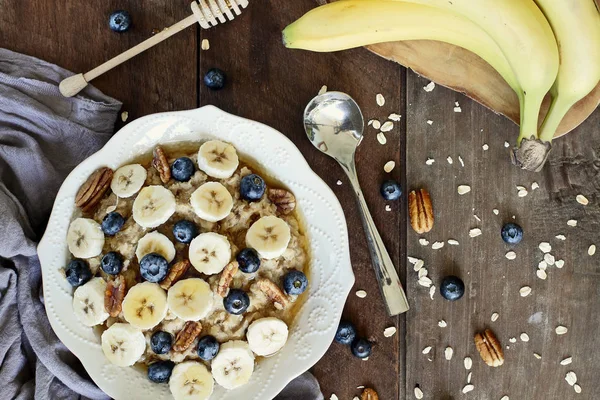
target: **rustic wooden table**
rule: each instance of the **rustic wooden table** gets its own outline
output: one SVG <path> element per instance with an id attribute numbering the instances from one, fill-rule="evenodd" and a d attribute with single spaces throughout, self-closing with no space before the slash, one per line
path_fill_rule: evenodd
<path id="1" fill-rule="evenodd" d="M 414 389 L 418 384 L 427 399 L 475 398 L 499 400 L 504 394 L 513 399 L 597 399 L 600 388 L 600 251 L 593 257 L 586 255 L 589 244 L 600 242 L 600 111 L 595 114 L 572 134 L 557 141 L 548 167 L 540 174 L 521 172 L 509 164 L 505 141 L 514 142 L 518 127 L 461 95 L 437 86 L 431 93 L 422 89 L 429 82 L 362 49 L 325 55 L 284 49 L 280 34 L 283 27 L 314 6 L 314 0 L 251 0 L 249 8 L 235 21 L 208 31 L 191 28 L 93 82 L 102 91 L 123 101 L 130 120 L 154 112 L 188 109 L 210 103 L 238 115 L 268 124 L 292 138 L 316 172 L 332 187 L 343 205 L 348 224 L 356 286 L 349 297 L 344 314 L 377 344 L 368 362 L 353 358 L 347 348 L 334 344 L 314 368 L 327 400 L 334 392 L 339 399 L 348 400 L 359 393 L 358 385 L 374 386 L 382 400 L 414 398 Z M 77 72 L 86 71 L 148 37 L 154 29 L 162 29 L 190 14 L 186 0 L 142 2 L 131 0 L 93 2 L 0 0 L 0 46 L 42 58 Z M 382 146 L 376 139 L 376 131 L 369 127 L 357 156 L 359 175 L 371 211 L 402 278 L 412 308 L 405 316 L 388 318 L 379 295 L 353 195 L 341 169 L 332 160 L 317 152 L 305 138 L 301 121 L 303 108 L 322 86 L 347 92 L 358 101 L 367 119 L 385 120 L 392 111 L 402 115 Z M 405 195 L 388 210 L 379 193 L 379 183 L 388 176 L 399 180 L 405 190 L 425 186 L 432 194 L 436 221 L 433 231 L 423 236 L 430 244 L 424 247 L 407 223 Z M 422 258 L 436 287 L 445 274 L 461 275 L 467 286 L 466 296 L 456 303 L 446 302 L 436 292 L 432 301 L 427 288 L 417 285 L 417 276 L 406 256 Z M 505 348 L 505 365 L 495 369 L 485 366 L 473 345 L 473 333 L 485 327 L 493 328 Z M 500 239 L 501 224 L 514 219 L 525 228 L 525 240 L 514 248 L 517 258 L 511 261 L 504 256 L 509 249 Z M 536 278 L 536 268 L 543 255 L 537 244 L 548 241 L 556 258 L 564 260 L 564 268 L 549 267 L 547 280 Z M 125 34 L 112 33 L 106 24 L 109 13 L 115 9 L 127 9 L 133 17 L 133 28 Z M 211 67 L 219 67 L 228 73 L 227 89 L 211 93 L 202 83 L 202 75 Z M 472 377 L 473 391 L 464 396 L 461 391 L 468 381 L 463 358 L 473 358 Z M 583 391 L 578 396 L 564 378 L 567 371 L 574 371 Z M 574 202 L 576 194 L 583 193 L 591 200 L 587 208 Z M 473 191 L 459 197 L 456 187 L 468 183 Z M 397 334 L 386 339 L 382 332 L 388 326 L 397 326 Z M 397 167 L 388 175 L 383 170 L 383 165 L 393 159 Z M 534 291 L 523 299 L 518 290 L 528 284 Z M 384 107 L 376 106 L 375 95 L 382 92 L 386 100 Z M 445 359 L 443 350 L 449 345 L 455 351 L 452 360 Z M 516 184 L 529 189 L 527 197 L 518 197 Z M 557 325 L 567 326 L 568 333 L 559 337 L 554 330 Z M 481 228 L 482 236 L 469 238 L 469 229 Z M 435 241 L 447 242 L 439 251 L 430 248 Z M 210 40 L 210 50 L 201 51 L 201 40 Z M 562 366 L 559 361 L 572 355 L 572 365 Z M 368 293 L 365 299 L 354 295 L 360 288 Z M 566 226 L 569 219 L 577 219 L 577 227 Z M 448 245 L 447 239 L 457 239 L 459 246 Z M 521 333 L 528 333 L 529 342 L 520 340 Z M 453 112 L 457 100 L 463 112 Z M 500 317 L 493 323 L 490 316 L 496 312 Z M 532 182 L 539 183 L 539 189 L 531 190 Z M 436 160 L 432 165 L 425 165 L 428 158 Z M 430 354 L 421 351 L 431 345 Z M 554 236 L 566 235 L 564 242 Z"/>

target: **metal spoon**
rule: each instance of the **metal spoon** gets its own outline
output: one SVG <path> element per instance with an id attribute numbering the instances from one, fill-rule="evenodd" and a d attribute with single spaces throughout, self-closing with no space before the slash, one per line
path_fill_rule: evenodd
<path id="1" fill-rule="evenodd" d="M 356 195 L 373 265 L 383 298 L 389 315 L 391 316 L 406 312 L 409 308 L 405 294 L 394 266 L 379 234 L 369 211 L 358 181 L 355 165 L 355 151 L 363 138 L 364 120 L 360 109 L 355 101 L 345 93 L 337 92 L 327 92 L 312 99 L 307 106 L 304 113 L 304 125 L 306 133 L 313 145 L 322 152 L 337 160 L 348 176 Z"/>

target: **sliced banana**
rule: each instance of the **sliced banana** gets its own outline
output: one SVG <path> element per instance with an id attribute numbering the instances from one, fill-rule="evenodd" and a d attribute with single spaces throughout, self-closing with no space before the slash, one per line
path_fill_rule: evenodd
<path id="1" fill-rule="evenodd" d="M 211 396 L 214 388 L 214 381 L 211 374 L 204 364 L 196 361 L 188 361 L 178 364 L 173 368 L 171 376 L 169 380 L 169 387 L 172 395 L 175 400 L 206 400 Z"/>
<path id="2" fill-rule="evenodd" d="M 70 252 L 77 258 L 91 258 L 101 254 L 104 244 L 104 234 L 101 229 L 101 227 L 95 220 L 84 218 L 78 218 L 70 223 L 67 235 L 67 244 Z"/>
<path id="3" fill-rule="evenodd" d="M 147 171 L 141 164 L 129 164 L 121 167 L 114 172 L 111 184 L 111 189 L 115 195 L 121 198 L 129 198 L 139 191 L 145 183 L 147 176 Z"/>
<path id="4" fill-rule="evenodd" d="M 262 356 L 269 356 L 280 350 L 285 344 L 288 338 L 288 328 L 285 322 L 279 319 L 272 317 L 268 317 L 255 320 L 249 326 L 247 332 L 247 338 L 250 349 L 257 355 Z"/>
<path id="5" fill-rule="evenodd" d="M 207 275 L 217 274 L 222 271 L 225 266 L 230 262 L 231 256 L 231 247 L 229 241 L 225 236 L 212 232 L 207 232 L 200 235 L 193 239 L 189 247 L 189 260 L 196 270 Z"/>
<path id="6" fill-rule="evenodd" d="M 143 282 L 135 285 L 128 291 L 123 301 L 122 306 L 123 313 L 125 320 L 135 327 L 141 329 L 150 329 L 154 327 L 164 319 L 168 311 L 167 302 L 167 294 L 157 283 Z"/>
<path id="7" fill-rule="evenodd" d="M 102 349 L 106 357 L 112 364 L 123 367 L 132 365 L 142 356 L 145 351 L 146 345 L 146 341 L 142 331 L 126 323 L 116 323 L 103 332 L 101 337 Z"/>
<path id="8" fill-rule="evenodd" d="M 109 316 L 104 307 L 104 294 L 106 287 L 106 283 L 102 278 L 96 277 L 76 289 L 73 296 L 73 311 L 77 318 L 85 325 L 91 327 L 103 323 Z"/>
<path id="9" fill-rule="evenodd" d="M 223 219 L 229 215 L 233 207 L 233 199 L 227 188 L 220 183 L 216 182 L 207 182 L 194 191 L 191 196 L 190 201 L 192 207 L 197 216 L 209 222 L 216 222 Z"/>
<path id="10" fill-rule="evenodd" d="M 132 210 L 133 218 L 138 224 L 144 228 L 154 228 L 166 222 L 173 214 L 176 208 L 176 202 L 174 194 L 169 190 L 161 186 L 153 186 L 144 187 L 133 202 Z"/>
<path id="11" fill-rule="evenodd" d="M 231 177 L 239 165 L 239 160 L 235 148 L 230 144 L 217 140 L 212 140 L 206 142 L 200 146 L 198 154 L 198 167 L 208 175 L 214 178 L 223 179 Z"/>
<path id="12" fill-rule="evenodd" d="M 269 259 L 273 259 L 282 255 L 286 250 L 291 238 L 290 227 L 284 220 L 274 216 L 265 216 L 256 221 L 248 230 L 246 236 L 246 242 L 247 246 L 256 250 L 262 258 Z"/>
<path id="13" fill-rule="evenodd" d="M 197 321 L 207 316 L 213 306 L 214 300 L 213 293 L 208 283 L 202 279 L 198 278 L 190 278 L 179 281 L 168 290 L 167 300 L 168 306 L 172 313 L 183 320 L 190 321 Z"/>
<path id="14" fill-rule="evenodd" d="M 248 383 L 254 370 L 254 356 L 247 342 L 237 340 L 227 342 L 221 345 L 219 352 L 213 360 L 211 364 L 212 373 L 214 378 L 217 383 L 226 389 L 234 389 Z"/>
<path id="15" fill-rule="evenodd" d="M 146 254 L 155 253 L 162 255 L 169 263 L 173 260 L 176 254 L 174 244 L 170 241 L 168 237 L 156 231 L 153 231 L 140 238 L 137 244 L 135 253 L 139 262 Z"/>

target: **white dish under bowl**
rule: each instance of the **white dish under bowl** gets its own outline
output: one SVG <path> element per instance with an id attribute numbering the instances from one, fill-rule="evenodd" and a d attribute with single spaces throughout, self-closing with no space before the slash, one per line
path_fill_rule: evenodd
<path id="1" fill-rule="evenodd" d="M 80 164 L 66 179 L 58 192 L 45 234 L 38 247 L 43 276 L 43 286 L 46 310 L 52 327 L 61 341 L 78 357 L 93 380 L 102 390 L 115 399 L 172 399 L 168 385 L 151 383 L 144 373 L 132 367 L 119 367 L 109 363 L 103 354 L 98 333 L 80 323 L 72 311 L 72 290 L 61 271 L 70 258 L 66 242 L 67 229 L 71 220 L 78 211 L 74 205 L 76 192 L 92 172 L 104 165 L 115 169 L 152 150 L 158 144 L 178 142 L 200 142 L 216 138 L 232 143 L 242 156 L 257 161 L 270 177 L 286 185 L 295 194 L 300 214 L 303 218 L 310 244 L 309 286 L 305 301 L 291 324 L 289 341 L 277 355 L 259 361 L 249 384 L 230 392 L 217 385 L 211 400 L 271 400 L 293 379 L 314 365 L 323 355 L 331 344 L 348 294 L 354 282 L 354 275 L 351 267 L 346 223 L 341 206 L 332 191 L 311 169 L 296 146 L 281 133 L 265 125 L 229 114 L 213 106 L 206 106 L 195 110 L 150 115 L 131 122 L 124 127 L 99 151 Z"/>

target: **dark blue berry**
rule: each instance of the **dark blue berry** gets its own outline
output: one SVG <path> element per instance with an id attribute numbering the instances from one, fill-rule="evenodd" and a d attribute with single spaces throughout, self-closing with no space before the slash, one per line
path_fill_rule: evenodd
<path id="1" fill-rule="evenodd" d="M 76 287 L 80 286 L 84 284 L 92 278 L 92 274 L 88 264 L 84 260 L 78 259 L 73 259 L 68 265 L 65 269 L 66 278 L 71 286 Z"/>
<path id="2" fill-rule="evenodd" d="M 382 183 L 381 188 L 380 187 L 381 194 L 385 200 L 396 200 L 402 196 L 402 190 L 398 182 L 391 180 L 387 180 Z"/>
<path id="3" fill-rule="evenodd" d="M 255 174 L 245 175 L 241 180 L 240 185 L 240 194 L 242 198 L 248 201 L 256 201 L 261 199 L 265 192 L 266 185 L 263 179 L 259 176 Z"/>
<path id="4" fill-rule="evenodd" d="M 125 220 L 122 215 L 116 212 L 109 212 L 104 218 L 101 224 L 101 228 L 105 235 L 112 236 L 119 232 L 123 226 L 125 222 Z"/>
<path id="5" fill-rule="evenodd" d="M 306 289 L 308 285 L 308 280 L 306 276 L 303 272 L 296 270 L 292 270 L 285 275 L 283 279 L 283 287 L 285 292 L 289 295 L 299 295 L 303 293 Z"/>
<path id="6" fill-rule="evenodd" d="M 502 238 L 506 243 L 511 244 L 518 244 L 523 238 L 523 229 L 518 224 L 512 223 L 507 223 L 502 227 L 501 234 Z"/>
<path id="7" fill-rule="evenodd" d="M 188 244 L 198 235 L 198 230 L 196 226 L 193 222 L 185 220 L 181 220 L 174 224 L 172 232 L 176 240 L 181 243 Z"/>
<path id="8" fill-rule="evenodd" d="M 109 252 L 102 257 L 101 262 L 101 267 L 104 272 L 111 275 L 116 275 L 121 272 L 123 265 L 122 257 L 116 252 Z"/>
<path id="9" fill-rule="evenodd" d="M 357 335 L 356 328 L 352 323 L 348 321 L 342 320 L 339 325 L 334 338 L 336 342 L 346 345 L 350 345 L 355 339 Z"/>
<path id="10" fill-rule="evenodd" d="M 195 168 L 193 161 L 187 157 L 182 157 L 175 160 L 171 166 L 171 176 L 176 180 L 181 182 L 185 182 L 189 181 L 194 174 Z"/>
<path id="11" fill-rule="evenodd" d="M 150 340 L 151 350 L 156 354 L 167 354 L 171 350 L 172 344 L 173 339 L 171 334 L 167 332 L 163 331 L 158 331 L 153 333 Z"/>
<path id="12" fill-rule="evenodd" d="M 258 254 L 255 249 L 249 248 L 245 248 L 238 253 L 236 257 L 236 261 L 238 262 L 240 270 L 245 273 L 254 273 L 259 269 L 260 265 L 260 258 Z"/>
<path id="13" fill-rule="evenodd" d="M 109 19 L 109 23 L 110 29 L 116 32 L 121 33 L 126 31 L 130 28 L 131 24 L 131 18 L 130 14 L 126 11 L 122 10 L 118 10 L 111 13 Z"/>
<path id="14" fill-rule="evenodd" d="M 166 259 L 159 254 L 155 253 L 149 253 L 142 258 L 140 262 L 140 273 L 143 278 L 147 281 L 155 283 L 162 281 L 166 276 L 168 272 L 168 263 Z"/>
<path id="15" fill-rule="evenodd" d="M 218 90 L 222 89 L 225 85 L 226 80 L 226 76 L 224 72 L 217 68 L 212 68 L 205 74 L 204 78 L 204 82 L 206 86 L 210 89 L 214 90 Z"/>
<path id="16" fill-rule="evenodd" d="M 242 290 L 236 289 L 231 289 L 228 295 L 224 298 L 223 303 L 226 311 L 234 315 L 238 315 L 242 314 L 246 311 L 250 304 L 250 300 L 248 294 Z"/>
<path id="17" fill-rule="evenodd" d="M 208 335 L 200 338 L 198 342 L 197 353 L 200 359 L 207 361 L 213 360 L 219 351 L 220 347 L 219 343 L 215 337 Z"/>
<path id="18" fill-rule="evenodd" d="M 367 340 L 362 338 L 358 338 L 353 341 L 351 345 L 351 350 L 353 355 L 359 358 L 363 359 L 370 356 L 372 348 L 371 343 Z"/>
<path id="19" fill-rule="evenodd" d="M 152 363 L 148 367 L 148 377 L 150 381 L 157 383 L 167 383 L 169 380 L 173 369 L 175 365 L 175 363 L 169 360 L 165 361 L 160 361 Z"/>
<path id="20" fill-rule="evenodd" d="M 440 292 L 443 297 L 448 300 L 453 301 L 460 299 L 464 294 L 465 290 L 465 286 L 462 280 L 455 276 L 446 276 L 442 281 L 440 288 Z"/>

